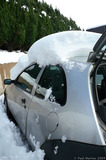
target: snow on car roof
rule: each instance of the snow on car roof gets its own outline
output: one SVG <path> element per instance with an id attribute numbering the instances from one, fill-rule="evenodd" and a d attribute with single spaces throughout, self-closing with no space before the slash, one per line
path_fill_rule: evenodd
<path id="1" fill-rule="evenodd" d="M 21 57 L 16 65 L 11 71 L 12 78 L 15 79 L 20 72 L 30 64 L 34 62 L 39 64 L 40 66 L 53 65 L 60 64 L 68 61 L 71 60 L 75 61 L 76 59 L 80 61 L 82 61 L 82 56 L 84 61 L 87 61 L 88 56 L 90 51 L 92 51 L 94 45 L 99 38 L 101 34 L 94 33 L 90 32 L 80 31 L 63 31 L 65 32 L 61 32 L 49 35 L 49 36 L 44 37 L 41 39 L 35 42 L 30 48 L 27 55 L 25 55 Z"/>

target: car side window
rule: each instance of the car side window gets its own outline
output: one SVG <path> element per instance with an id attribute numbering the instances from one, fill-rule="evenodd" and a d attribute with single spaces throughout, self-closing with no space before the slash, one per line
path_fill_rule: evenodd
<path id="1" fill-rule="evenodd" d="M 106 65 L 103 65 L 99 67 L 97 71 L 96 78 L 96 82 L 97 90 L 99 101 L 104 100 L 102 99 L 106 99 Z"/>
<path id="2" fill-rule="evenodd" d="M 22 89 L 28 92 L 29 93 L 31 93 L 33 86 L 38 75 L 41 69 L 37 64 L 33 64 L 35 65 L 32 65 L 23 71 L 19 76 L 17 80 L 17 81 L 16 85 Z"/>
<path id="3" fill-rule="evenodd" d="M 62 106 L 65 105 L 66 101 L 66 79 L 65 74 L 61 66 L 55 65 L 57 66 L 50 66 L 46 67 L 42 76 L 38 84 L 35 94 L 35 96 L 39 97 L 39 98 L 48 100 L 54 102 L 58 103 Z"/>

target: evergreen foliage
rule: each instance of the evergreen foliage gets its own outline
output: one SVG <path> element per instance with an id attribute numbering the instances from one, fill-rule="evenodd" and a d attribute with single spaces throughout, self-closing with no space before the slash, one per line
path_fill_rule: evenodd
<path id="1" fill-rule="evenodd" d="M 24 50 L 28 50 L 31 45 L 37 40 L 43 37 L 52 33 L 54 33 L 67 30 L 80 30 L 80 29 L 73 20 L 63 16 L 58 9 L 53 9 L 51 5 L 50 6 L 46 3 L 43 1 L 42 3 L 37 0 L 1 0 L 0 3 L 0 48 L 3 48 L 11 51 L 14 50 L 20 49 L 24 51 Z"/>

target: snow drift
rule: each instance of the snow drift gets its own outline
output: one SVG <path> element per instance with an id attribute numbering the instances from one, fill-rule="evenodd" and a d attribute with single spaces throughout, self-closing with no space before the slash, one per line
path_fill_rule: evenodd
<path id="1" fill-rule="evenodd" d="M 99 38 L 100 36 L 100 34 L 88 32 L 78 31 L 64 31 L 66 32 L 61 32 L 54 34 L 52 34 L 41 39 L 34 43 L 30 48 L 28 52 L 28 55 L 25 55 L 20 58 L 17 64 L 11 71 L 12 78 L 15 79 L 20 72 L 26 67 L 30 64 L 36 62 L 34 63 L 38 63 L 41 66 L 43 66 L 51 64 L 51 65 L 60 64 L 66 62 L 70 60 L 78 60 L 78 56 L 80 61 L 81 61 L 81 58 L 79 57 L 85 57 L 84 61 L 85 60 L 86 62 L 90 51 L 92 51 L 94 45 Z"/>
<path id="2" fill-rule="evenodd" d="M 15 52 L 17 51 L 9 52 L 5 50 L 0 50 L 0 64 L 8 63 L 17 62 L 20 56 L 24 55 L 24 53 L 19 51 Z"/>

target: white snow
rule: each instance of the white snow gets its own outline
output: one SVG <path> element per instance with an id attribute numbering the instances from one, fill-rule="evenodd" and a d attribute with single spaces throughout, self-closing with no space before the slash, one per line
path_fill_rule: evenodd
<path id="1" fill-rule="evenodd" d="M 46 90 L 45 99 L 45 100 L 49 100 L 48 99 L 50 96 L 52 92 L 52 88 L 50 88 Z"/>
<path id="2" fill-rule="evenodd" d="M 65 135 L 63 135 L 62 138 L 62 142 L 65 143 L 67 139 Z"/>
<path id="3" fill-rule="evenodd" d="M 48 139 L 49 141 L 52 135 L 50 133 L 48 136 Z"/>
<path id="4" fill-rule="evenodd" d="M 28 52 L 28 55 L 24 55 L 26 56 L 20 58 L 17 64 L 11 71 L 12 78 L 15 79 L 22 70 L 27 66 L 32 63 L 37 63 L 41 66 L 45 66 L 50 64 L 53 65 L 57 64 L 66 63 L 70 61 L 78 61 L 82 63 L 82 62 L 86 62 L 90 51 L 92 51 L 94 45 L 101 35 L 101 34 L 94 33 L 81 31 L 64 31 L 66 32 L 61 32 L 54 34 L 52 34 L 41 39 L 34 43 L 30 48 Z M 81 68 L 81 65 L 80 66 Z"/>
<path id="5" fill-rule="evenodd" d="M 87 63 L 83 62 L 82 64 L 82 62 L 70 61 L 66 63 L 66 68 L 69 70 L 73 70 L 75 68 L 79 69 L 78 70 L 78 71 L 83 72 L 87 67 Z"/>
<path id="6" fill-rule="evenodd" d="M 27 12 L 29 12 L 29 8 L 25 5 L 24 4 L 21 8 L 25 10 L 26 8 Z"/>
<path id="7" fill-rule="evenodd" d="M 39 142 L 36 142 L 35 144 L 35 148 L 36 148 L 34 152 L 30 151 L 25 143 L 25 142 L 22 141 L 22 137 L 19 130 L 15 125 L 14 123 L 9 120 L 6 114 L 6 110 L 4 105 L 3 104 L 3 99 L 4 95 L 0 96 L 0 160 L 43 160 L 45 155 L 44 151 L 39 148 Z"/>
<path id="8" fill-rule="evenodd" d="M 41 13 L 45 16 L 47 16 L 47 13 L 45 11 L 41 11 Z"/>
<path id="9" fill-rule="evenodd" d="M 58 146 L 55 146 L 54 151 L 55 156 L 58 152 Z"/>
<path id="10" fill-rule="evenodd" d="M 19 57 L 23 55 L 24 55 L 24 53 L 20 51 L 15 52 L 17 51 L 9 52 L 5 50 L 0 50 L 0 64 L 9 63 L 14 62 L 18 62 Z"/>
<path id="11" fill-rule="evenodd" d="M 35 11 L 36 9 L 34 6 L 33 10 Z"/>
<path id="12" fill-rule="evenodd" d="M 15 0 L 13 1 L 15 2 L 13 3 L 17 4 L 19 3 Z"/>

